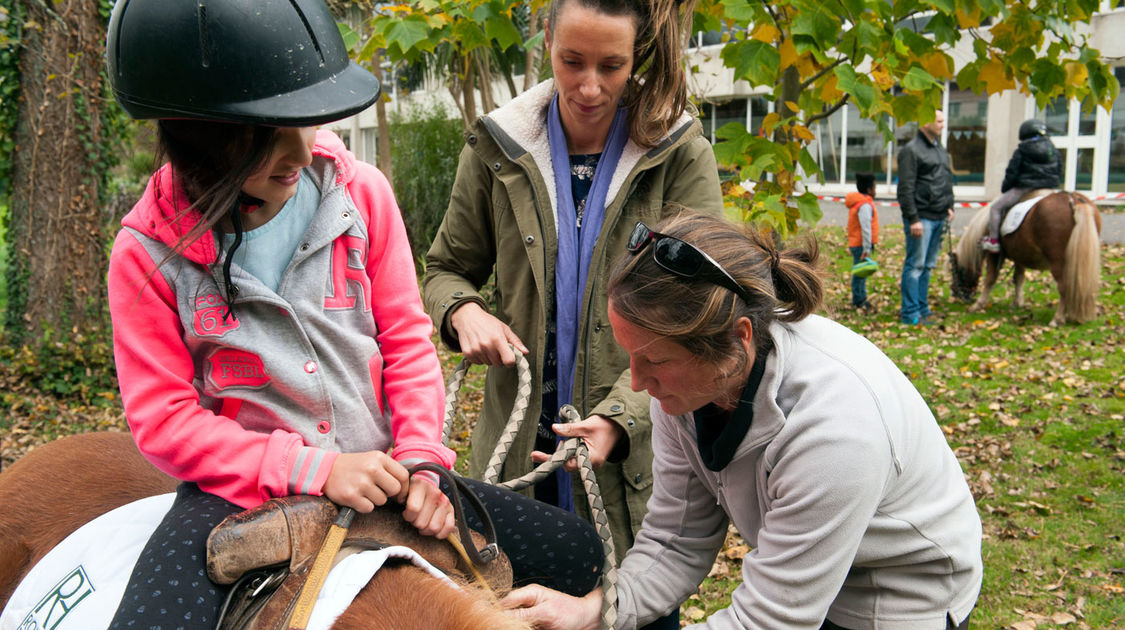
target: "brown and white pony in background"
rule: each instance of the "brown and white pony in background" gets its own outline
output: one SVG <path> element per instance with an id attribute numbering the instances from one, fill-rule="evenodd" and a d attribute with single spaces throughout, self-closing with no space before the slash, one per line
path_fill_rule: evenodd
<path id="1" fill-rule="evenodd" d="M 115 508 L 138 499 L 174 491 L 177 482 L 150 465 L 137 450 L 130 434 L 119 433 L 88 433 L 61 438 L 37 448 L 0 473 L 0 610 L 24 576 L 49 550 L 82 525 Z M 529 626 L 501 612 L 482 590 L 471 588 L 456 589 L 412 565 L 382 568 L 332 627 L 339 630 L 475 630 L 486 627 L 501 630 L 530 630 Z"/>
<path id="2" fill-rule="evenodd" d="M 952 255 L 952 297 L 968 302 L 972 299 L 984 266 L 985 276 L 980 295 L 969 310 L 980 311 L 988 307 L 1003 259 L 1009 259 L 1014 263 L 1012 305 L 1021 309 L 1025 269 L 1048 269 L 1057 284 L 1060 298 L 1051 326 L 1070 322 L 1082 323 L 1094 319 L 1098 311 L 1096 302 L 1101 276 L 1100 247 L 1101 218 L 1097 206 L 1083 194 L 1072 192 L 1056 192 L 1047 195 L 1032 206 L 1016 231 L 1001 237 L 1002 254 L 985 254 L 979 244 L 988 229 L 989 208 L 983 208 L 972 218 Z M 1023 197 L 1027 199 L 1047 191 L 1035 191 Z"/>

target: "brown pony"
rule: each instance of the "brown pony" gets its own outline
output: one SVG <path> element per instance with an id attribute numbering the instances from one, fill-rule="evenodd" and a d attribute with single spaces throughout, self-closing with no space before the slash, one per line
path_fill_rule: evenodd
<path id="1" fill-rule="evenodd" d="M 1049 269 L 1057 285 L 1060 297 L 1056 312 L 1051 322 L 1052 326 L 1070 322 L 1085 322 L 1097 317 L 1096 298 L 1100 283 L 1100 240 L 1101 218 L 1097 206 L 1079 192 L 1055 192 L 1045 197 L 1031 207 L 1017 231 L 1001 237 L 1002 254 L 985 254 L 979 243 L 988 228 L 989 208 L 983 208 L 973 217 L 955 251 L 951 252 L 953 297 L 967 302 L 971 300 L 978 284 L 983 263 L 987 269 L 979 298 L 968 310 L 979 311 L 987 307 L 1004 259 L 1010 259 L 1014 263 L 1012 304 L 1017 308 L 1022 308 L 1022 289 L 1025 269 Z M 1023 198 L 1029 198 L 1045 191 L 1034 191 Z"/>
<path id="2" fill-rule="evenodd" d="M 151 466 L 138 451 L 130 435 L 119 433 L 88 433 L 61 438 L 37 448 L 0 473 L 0 609 L 6 603 L 19 582 L 39 559 L 81 525 L 112 509 L 141 498 L 174 491 L 178 482 Z M 499 611 L 482 591 L 470 588 L 454 589 L 412 565 L 381 569 L 332 627 L 339 630 L 473 630 L 486 627 L 507 630 L 530 630 L 529 626 Z"/>

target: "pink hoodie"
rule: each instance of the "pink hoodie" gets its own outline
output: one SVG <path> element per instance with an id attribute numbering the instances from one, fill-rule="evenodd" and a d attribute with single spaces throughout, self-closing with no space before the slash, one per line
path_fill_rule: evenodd
<path id="1" fill-rule="evenodd" d="M 226 320 L 216 239 L 209 230 L 170 259 L 165 256 L 199 219 L 187 206 L 167 164 L 152 177 L 141 200 L 124 219 L 110 258 L 109 289 L 117 370 L 127 418 L 140 451 L 161 470 L 247 508 L 273 497 L 299 493 L 320 495 L 337 453 L 393 449 L 395 460 L 427 460 L 451 467 L 456 454 L 442 444 L 444 388 L 440 366 L 430 336 L 433 327 L 421 304 L 411 251 L 396 201 L 385 177 L 371 165 L 357 161 L 334 134 L 319 130 L 310 173 L 320 188 L 321 204 L 276 293 L 246 274 L 231 273 L 240 290 L 235 306 L 236 320 Z"/>

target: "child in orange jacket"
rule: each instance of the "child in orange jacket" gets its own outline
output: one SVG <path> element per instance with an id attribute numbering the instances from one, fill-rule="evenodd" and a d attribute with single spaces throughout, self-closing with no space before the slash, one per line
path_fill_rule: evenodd
<path id="1" fill-rule="evenodd" d="M 853 257 L 853 263 L 858 263 L 868 258 L 878 241 L 878 215 L 873 197 L 875 192 L 875 182 L 873 173 L 856 173 L 856 190 L 847 194 L 845 204 L 848 208 L 847 231 L 847 245 Z M 875 309 L 867 298 L 866 285 L 866 275 L 851 274 L 852 306 L 867 313 Z"/>

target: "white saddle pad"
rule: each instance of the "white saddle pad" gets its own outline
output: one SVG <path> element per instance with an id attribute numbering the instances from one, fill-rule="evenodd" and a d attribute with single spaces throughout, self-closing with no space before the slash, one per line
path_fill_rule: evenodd
<path id="1" fill-rule="evenodd" d="M 1018 203 L 1012 207 L 1004 217 L 1000 230 L 1000 235 L 1002 236 L 1010 234 L 1016 231 L 1020 226 L 1030 208 L 1045 197 L 1047 195 L 1041 195 Z"/>
<path id="2" fill-rule="evenodd" d="M 29 573 L 17 588 L 0 614 L 0 630 L 94 630 L 107 628 L 115 613 L 133 568 L 145 545 L 173 503 L 176 494 L 170 493 L 140 500 L 115 509 L 97 518 L 73 533 L 46 555 Z M 408 560 L 437 577 L 449 579 L 408 547 L 389 547 L 384 549 L 357 553 L 343 559 L 330 572 L 315 604 L 308 629 L 327 630 L 389 557 Z"/>

